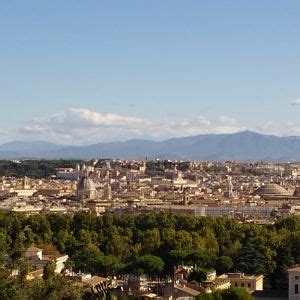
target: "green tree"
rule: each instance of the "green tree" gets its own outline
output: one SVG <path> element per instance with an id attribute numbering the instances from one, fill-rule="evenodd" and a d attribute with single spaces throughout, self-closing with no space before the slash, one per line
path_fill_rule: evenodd
<path id="1" fill-rule="evenodd" d="M 152 252 L 160 247 L 161 243 L 160 234 L 159 230 L 156 228 L 152 229 L 150 229 L 145 231 L 143 235 L 141 244 L 142 246 L 143 252 L 146 253 Z"/>
<path id="2" fill-rule="evenodd" d="M 222 299 L 225 300 L 254 300 L 254 299 L 245 289 L 241 288 L 230 288 L 230 289 L 222 291 Z"/>
<path id="3" fill-rule="evenodd" d="M 273 287 L 276 288 L 287 289 L 288 287 L 288 274 L 287 270 L 293 266 L 295 262 L 293 255 L 292 257 L 291 243 L 292 242 L 288 241 L 287 242 L 283 244 L 278 248 L 277 252 L 277 256 L 276 258 L 277 264 L 275 269 L 271 276 L 271 282 Z"/>
<path id="4" fill-rule="evenodd" d="M 228 256 L 220 256 L 222 257 L 218 257 L 216 260 L 215 268 L 217 272 L 217 274 L 223 274 L 227 272 L 233 267 L 233 263 L 232 259 Z"/>
<path id="5" fill-rule="evenodd" d="M 174 242 L 174 246 L 176 250 L 188 250 L 193 249 L 193 240 L 191 235 L 188 231 L 184 230 L 180 230 L 176 232 L 176 234 Z"/>
<path id="6" fill-rule="evenodd" d="M 250 242 L 242 248 L 240 255 L 237 259 L 237 262 L 234 267 L 239 271 L 241 271 L 250 274 L 265 274 L 266 270 L 265 265 L 265 260 L 263 254 L 257 249 L 258 247 L 254 244 Z"/>
<path id="7" fill-rule="evenodd" d="M 121 257 L 126 258 L 130 256 L 130 247 L 128 242 L 128 238 L 124 236 L 122 236 L 118 234 L 115 234 L 111 236 L 110 237 L 107 241 L 105 249 L 105 253 L 116 256 L 117 257 Z"/>
<path id="8" fill-rule="evenodd" d="M 145 256 L 140 256 L 136 258 L 132 266 L 131 267 L 131 272 L 141 275 L 139 274 L 157 275 L 161 274 L 164 268 L 164 261 L 159 257 L 152 255 L 143 255 Z"/>
<path id="9" fill-rule="evenodd" d="M 48 261 L 43 270 L 43 279 L 46 280 L 51 280 L 56 276 L 55 272 L 56 266 L 54 261 Z"/>
<path id="10" fill-rule="evenodd" d="M 209 271 L 209 270 L 202 268 L 197 268 L 197 269 L 190 273 L 188 277 L 188 281 L 191 282 L 191 281 L 195 281 L 199 283 L 204 282 L 202 281 L 206 280 L 206 277 Z"/>
<path id="11" fill-rule="evenodd" d="M 241 288 L 231 288 L 227 290 L 213 292 L 212 294 L 207 294 L 201 295 L 196 298 L 199 300 L 254 300 L 254 299 L 245 289 Z"/>

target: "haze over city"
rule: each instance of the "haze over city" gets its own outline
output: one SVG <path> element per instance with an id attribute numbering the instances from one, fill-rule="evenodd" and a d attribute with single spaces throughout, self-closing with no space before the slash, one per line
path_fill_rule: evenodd
<path id="1" fill-rule="evenodd" d="M 300 93 L 298 81 L 299 75 L 300 32 L 299 1 L 225 1 L 188 1 L 183 5 L 182 1 L 96 1 L 82 2 L 60 1 L 12 1 L 0 3 L 0 34 L 1 38 L 0 59 L 1 70 L 0 87 L 1 110 L 0 115 L 0 143 L 15 140 L 42 140 L 65 144 L 84 145 L 99 142 L 122 141 L 134 138 L 143 138 L 156 140 L 209 133 L 231 133 L 246 130 L 283 136 L 300 134 Z"/>

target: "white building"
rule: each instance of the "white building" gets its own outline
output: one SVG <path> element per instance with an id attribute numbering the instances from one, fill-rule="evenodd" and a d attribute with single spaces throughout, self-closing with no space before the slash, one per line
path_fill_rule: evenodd
<path id="1" fill-rule="evenodd" d="M 64 269 L 66 261 L 68 260 L 68 255 L 62 255 L 57 253 L 50 255 L 43 255 L 43 250 L 35 247 L 29 247 L 29 248 L 25 250 L 25 254 L 24 255 L 26 259 L 30 260 L 31 263 L 39 270 L 39 269 L 43 269 L 49 261 L 53 261 L 55 264 L 55 273 L 59 273 Z"/>
<path id="2" fill-rule="evenodd" d="M 300 267 L 296 267 L 288 270 L 289 276 L 289 300 L 300 300 Z"/>

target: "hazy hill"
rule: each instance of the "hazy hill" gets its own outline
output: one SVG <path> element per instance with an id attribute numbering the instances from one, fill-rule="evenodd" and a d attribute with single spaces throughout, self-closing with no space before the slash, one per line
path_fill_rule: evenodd
<path id="1" fill-rule="evenodd" d="M 66 146 L 64 146 L 58 145 L 53 143 L 41 141 L 34 141 L 30 142 L 22 141 L 15 141 L 11 142 L 0 145 L 0 158 L 13 158 L 36 157 L 42 157 L 48 153 L 49 153 L 56 150 L 61 149 Z"/>
<path id="2" fill-rule="evenodd" d="M 300 137 L 291 136 L 289 137 L 280 137 L 276 136 L 259 134 L 254 132 L 245 131 L 232 134 L 209 134 L 179 138 L 174 138 L 158 142 L 146 140 L 130 140 L 125 142 L 101 143 L 85 146 L 65 146 L 42 142 L 12 142 L 0 146 L 0 158 L 22 158 L 26 157 L 37 158 L 78 158 L 87 159 L 97 157 L 143 158 L 144 157 L 174 158 L 221 161 L 222 160 L 257 161 L 263 160 L 278 161 L 300 161 Z"/>

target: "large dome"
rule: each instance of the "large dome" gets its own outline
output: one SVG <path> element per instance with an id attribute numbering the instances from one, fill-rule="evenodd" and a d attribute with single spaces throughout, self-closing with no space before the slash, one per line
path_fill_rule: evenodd
<path id="1" fill-rule="evenodd" d="M 252 193 L 254 194 L 252 195 L 267 196 L 289 196 L 291 195 L 286 189 L 279 185 L 278 184 L 270 183 L 271 184 L 266 184 L 260 187 Z"/>
<path id="2" fill-rule="evenodd" d="M 81 178 L 78 184 L 77 189 L 77 190 L 86 191 L 94 191 L 96 190 L 94 182 L 89 178 L 84 176 L 84 177 Z"/>

